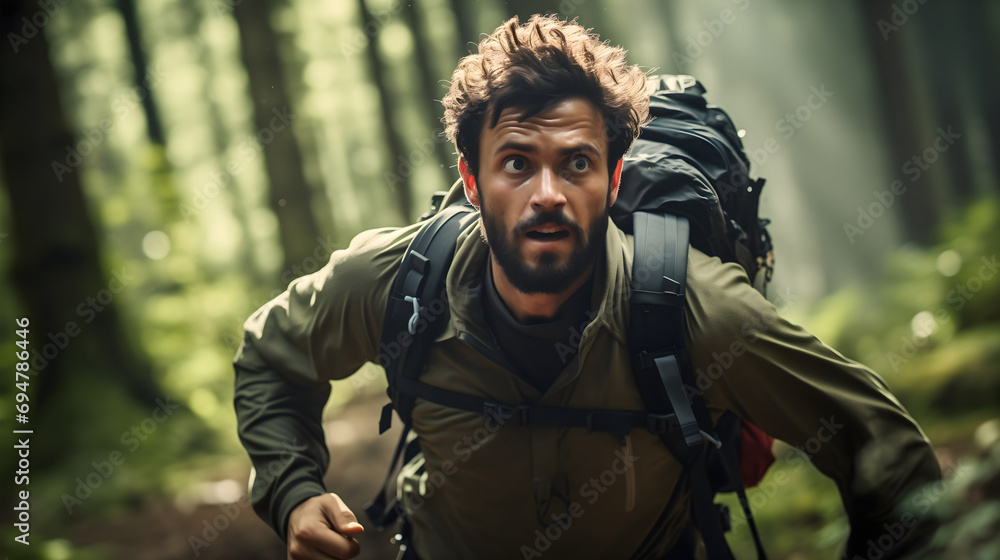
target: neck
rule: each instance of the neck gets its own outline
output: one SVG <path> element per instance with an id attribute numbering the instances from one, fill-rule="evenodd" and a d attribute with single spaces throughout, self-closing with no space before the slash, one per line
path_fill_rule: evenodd
<path id="1" fill-rule="evenodd" d="M 594 269 L 593 264 L 576 280 L 559 293 L 545 293 L 527 294 L 514 287 L 491 253 L 490 258 L 493 277 L 497 293 L 511 312 L 519 322 L 525 323 L 532 319 L 550 319 L 554 317 L 559 309 L 580 287 L 584 285 L 593 273 Z"/>

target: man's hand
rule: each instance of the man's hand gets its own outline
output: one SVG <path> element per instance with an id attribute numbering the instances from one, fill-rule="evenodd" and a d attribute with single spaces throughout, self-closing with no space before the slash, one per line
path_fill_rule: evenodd
<path id="1" fill-rule="evenodd" d="M 329 493 L 302 502 L 290 514 L 288 524 L 288 560 L 346 560 L 356 557 L 360 551 L 360 546 L 357 540 L 351 537 L 364 531 L 353 512 L 348 508 L 337 494 Z"/>

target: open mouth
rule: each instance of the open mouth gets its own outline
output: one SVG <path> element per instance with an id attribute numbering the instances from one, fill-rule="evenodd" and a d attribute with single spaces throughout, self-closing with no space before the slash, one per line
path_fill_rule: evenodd
<path id="1" fill-rule="evenodd" d="M 530 239 L 541 241 L 556 241 L 561 240 L 569 236 L 571 234 L 568 230 L 556 227 L 551 227 L 547 228 L 540 228 L 528 231 L 525 235 Z"/>

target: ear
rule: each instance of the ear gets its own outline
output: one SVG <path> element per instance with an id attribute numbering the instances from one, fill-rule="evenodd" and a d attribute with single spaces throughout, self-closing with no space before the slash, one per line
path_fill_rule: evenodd
<path id="1" fill-rule="evenodd" d="M 610 184 L 610 205 L 614 204 L 617 198 L 623 166 L 623 158 L 620 158 L 612 174 Z"/>
<path id="2" fill-rule="evenodd" d="M 478 209 L 481 205 L 475 177 L 471 172 L 465 159 L 460 157 L 458 164 L 459 171 L 463 182 L 465 195 L 470 203 Z"/>

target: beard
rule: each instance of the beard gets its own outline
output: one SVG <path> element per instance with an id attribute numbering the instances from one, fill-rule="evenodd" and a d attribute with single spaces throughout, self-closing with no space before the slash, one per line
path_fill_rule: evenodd
<path id="1" fill-rule="evenodd" d="M 567 218 L 562 210 L 541 212 L 528 219 L 518 223 L 511 232 L 505 231 L 500 220 L 491 215 L 487 210 L 487 205 L 481 193 L 481 218 L 483 227 L 481 231 L 484 241 L 490 248 L 498 264 L 514 287 L 524 294 L 559 294 L 583 275 L 605 249 L 609 214 L 606 207 L 603 215 L 594 220 L 586 234 L 580 224 Z M 545 224 L 551 224 L 567 227 L 580 242 L 574 249 L 565 263 L 559 264 L 557 254 L 550 252 L 542 253 L 536 265 L 532 265 L 524 260 L 516 240 L 527 230 Z"/>

